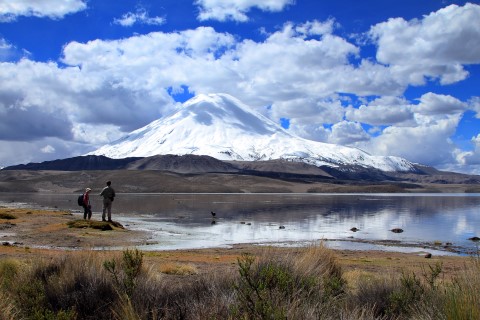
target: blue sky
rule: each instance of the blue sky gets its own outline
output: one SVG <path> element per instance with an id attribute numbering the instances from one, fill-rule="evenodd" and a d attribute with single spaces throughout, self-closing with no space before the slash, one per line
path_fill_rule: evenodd
<path id="1" fill-rule="evenodd" d="M 416 0 L 335 0 L 158 0 L 154 1 L 114 0 L 0 0 L 0 166 L 76 156 L 93 150 L 178 109 L 182 101 L 200 93 L 226 93 L 231 94 L 301 137 L 360 148 L 372 154 L 401 156 L 411 161 L 434 166 L 439 169 L 480 174 L 480 1 Z"/>

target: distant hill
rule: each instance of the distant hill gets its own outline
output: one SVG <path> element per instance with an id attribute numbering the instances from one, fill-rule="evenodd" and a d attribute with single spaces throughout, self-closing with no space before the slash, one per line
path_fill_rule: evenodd
<path id="1" fill-rule="evenodd" d="M 5 170 L 47 170 L 68 171 L 91 170 L 114 170 L 125 169 L 128 164 L 143 158 L 135 158 L 113 159 L 103 156 L 79 156 L 77 157 L 42 162 L 40 163 L 32 163 L 9 166 L 2 169 Z"/>
<path id="2" fill-rule="evenodd" d="M 480 183 L 480 176 L 462 174 L 450 172 L 443 172 L 431 167 L 416 165 L 411 172 L 388 172 L 368 167 L 345 165 L 334 168 L 329 166 L 318 167 L 310 164 L 282 159 L 263 161 L 222 161 L 209 156 L 189 155 L 180 156 L 176 155 L 160 155 L 149 157 L 135 157 L 120 159 L 113 159 L 103 156 L 88 155 L 64 159 L 11 166 L 4 168 L 1 172 L 18 170 L 23 171 L 101 171 L 116 170 L 139 171 L 157 171 L 181 174 L 190 174 L 199 175 L 212 173 L 219 174 L 256 176 L 288 181 L 293 181 L 305 183 L 318 182 L 352 183 L 361 182 L 379 182 L 386 181 L 398 183 L 475 184 Z"/>

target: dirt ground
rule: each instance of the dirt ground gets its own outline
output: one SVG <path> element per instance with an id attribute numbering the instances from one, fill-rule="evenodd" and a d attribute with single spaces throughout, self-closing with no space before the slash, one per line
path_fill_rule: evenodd
<path id="1" fill-rule="evenodd" d="M 78 220 L 79 216 L 65 211 L 53 211 L 11 208 L 0 208 L 0 260 L 9 258 L 33 260 L 68 254 L 75 254 L 79 252 L 92 251 L 108 254 L 118 252 L 144 242 L 148 235 L 119 226 L 112 225 L 112 230 L 103 231 L 87 225 L 79 228 L 70 228 L 67 223 Z M 455 256 L 433 256 L 427 259 L 425 256 L 412 253 L 406 253 L 378 251 L 334 250 L 338 260 L 344 271 L 345 277 L 356 278 L 366 275 L 370 276 L 391 274 L 396 275 L 412 271 L 420 274 L 437 263 L 442 263 L 443 277 L 450 278 L 465 267 L 474 258 Z M 145 262 L 159 266 L 169 264 L 194 266 L 198 273 L 205 273 L 223 270 L 232 270 L 236 268 L 237 260 L 243 253 L 260 254 L 266 247 L 251 245 L 237 245 L 230 248 L 218 248 L 187 250 L 153 251 L 144 252 Z M 276 250 L 283 250 L 287 253 L 302 248 L 281 248 Z"/>

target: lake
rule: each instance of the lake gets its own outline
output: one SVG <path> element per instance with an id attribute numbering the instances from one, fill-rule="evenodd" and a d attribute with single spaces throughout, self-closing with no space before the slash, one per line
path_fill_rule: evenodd
<path id="1" fill-rule="evenodd" d="M 120 222 L 130 229 L 147 231 L 151 233 L 150 241 L 141 249 L 152 250 L 215 247 L 222 247 L 245 243 L 284 245 L 306 244 L 313 241 L 326 240 L 327 245 L 336 248 L 393 250 L 411 252 L 424 251 L 447 254 L 451 251 L 466 253 L 477 252 L 478 244 L 467 239 L 474 236 L 480 236 L 480 194 L 124 194 L 119 193 L 116 198 L 113 207 L 113 219 Z M 0 201 L 12 205 L 41 206 L 69 210 L 80 216 L 81 207 L 76 204 L 77 194 L 22 194 L 0 193 Z M 101 219 L 101 200 L 98 195 L 91 195 L 94 214 L 92 219 Z M 391 232 L 395 228 L 404 229 L 402 233 Z M 359 228 L 357 232 L 350 231 L 352 227 Z M 215 218 L 210 214 L 216 212 Z"/>

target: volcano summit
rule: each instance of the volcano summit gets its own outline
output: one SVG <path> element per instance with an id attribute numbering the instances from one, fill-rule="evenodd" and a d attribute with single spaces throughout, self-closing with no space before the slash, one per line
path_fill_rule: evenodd
<path id="1" fill-rule="evenodd" d="M 415 171 L 415 165 L 402 158 L 390 156 L 373 156 L 359 149 L 313 141 L 301 138 L 290 133 L 277 124 L 228 94 L 201 94 L 184 103 L 179 111 L 169 116 L 151 123 L 130 133 L 124 137 L 89 153 L 89 155 L 103 155 L 110 158 L 145 157 L 170 154 L 175 155 L 206 155 L 221 160 L 250 161 L 262 161 L 279 159 L 297 162 L 302 162 L 317 166 L 327 166 L 337 168 L 353 166 L 357 167 L 377 169 L 383 171 L 398 171 L 402 172 Z"/>

